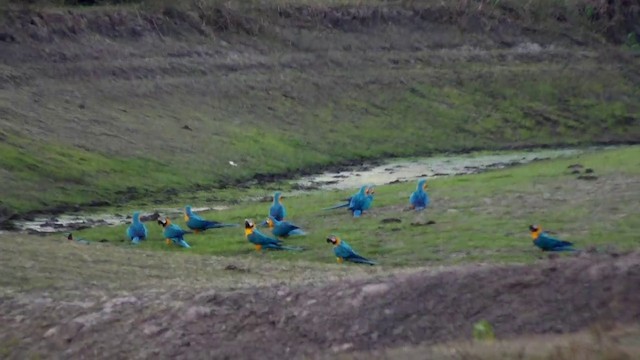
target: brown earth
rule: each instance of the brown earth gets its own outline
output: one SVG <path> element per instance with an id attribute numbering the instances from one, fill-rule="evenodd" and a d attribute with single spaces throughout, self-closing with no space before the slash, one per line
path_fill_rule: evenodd
<path id="1" fill-rule="evenodd" d="M 299 358 L 330 354 L 469 339 L 473 322 L 485 319 L 492 323 L 498 338 L 506 339 L 525 334 L 552 334 L 574 332 L 594 324 L 633 323 L 640 320 L 640 253 L 606 255 L 583 253 L 573 257 L 552 260 L 529 266 L 474 266 L 425 270 L 364 280 L 345 280 L 320 287 L 306 285 L 291 287 L 280 285 L 232 291 L 199 289 L 164 291 L 142 290 L 110 296 L 78 292 L 75 300 L 67 298 L 63 301 L 50 294 L 6 294 L 0 300 L 5 351 L 9 358 L 20 359 L 40 353 L 50 358 L 171 358 L 187 359 L 206 358 Z"/>

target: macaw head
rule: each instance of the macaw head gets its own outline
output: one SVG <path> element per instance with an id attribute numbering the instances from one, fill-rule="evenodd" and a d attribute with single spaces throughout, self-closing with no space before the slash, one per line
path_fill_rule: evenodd
<path id="1" fill-rule="evenodd" d="M 332 245 L 336 246 L 340 245 L 341 239 L 334 235 L 331 235 L 326 239 L 327 243 L 334 244 Z"/>
<path id="2" fill-rule="evenodd" d="M 140 212 L 137 211 L 133 213 L 132 221 L 135 223 L 139 222 L 139 220 Z"/>
<path id="3" fill-rule="evenodd" d="M 363 185 L 360 189 L 359 194 L 362 195 L 366 195 L 368 191 L 369 186 L 367 185 Z"/>
<path id="4" fill-rule="evenodd" d="M 278 191 L 274 193 L 274 204 L 279 203 L 280 203 L 283 197 L 282 198 L 281 192 Z"/>
<path id="5" fill-rule="evenodd" d="M 159 217 L 157 221 L 159 225 L 160 225 L 164 228 L 170 225 L 171 223 L 170 219 L 168 218 L 162 219 L 160 218 Z"/>
<path id="6" fill-rule="evenodd" d="M 249 235 L 253 233 L 255 229 L 255 223 L 250 219 L 245 219 L 245 235 Z"/>
<path id="7" fill-rule="evenodd" d="M 189 221 L 189 219 L 192 214 L 192 209 L 190 205 L 187 205 L 185 208 L 185 212 L 184 219 L 185 221 Z"/>
<path id="8" fill-rule="evenodd" d="M 265 221 L 266 224 L 270 229 L 274 227 L 274 223 L 275 223 L 273 218 L 270 215 Z"/>
<path id="9" fill-rule="evenodd" d="M 375 192 L 375 190 L 373 186 L 368 186 L 366 190 L 365 189 L 365 194 L 368 195 L 373 195 Z"/>
<path id="10" fill-rule="evenodd" d="M 417 189 L 418 191 L 422 190 L 426 190 L 428 186 L 426 182 L 426 179 L 420 179 L 418 182 Z"/>
<path id="11" fill-rule="evenodd" d="M 537 239 L 540 234 L 542 230 L 538 225 L 530 225 L 529 228 L 531 235 L 533 240 Z"/>

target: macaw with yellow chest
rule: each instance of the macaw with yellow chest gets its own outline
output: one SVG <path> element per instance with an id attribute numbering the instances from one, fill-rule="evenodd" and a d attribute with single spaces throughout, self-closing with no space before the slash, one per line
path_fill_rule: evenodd
<path id="1" fill-rule="evenodd" d="M 192 208 L 189 205 L 185 207 L 185 212 L 184 219 L 188 228 L 192 230 L 197 234 L 201 231 L 205 231 L 209 229 L 221 228 L 228 227 L 235 227 L 239 225 L 235 224 L 226 224 L 215 221 L 206 220 L 201 218 L 197 213 L 193 212 Z"/>
<path id="2" fill-rule="evenodd" d="M 140 213 L 134 211 L 131 225 L 127 229 L 127 235 L 130 239 L 133 244 L 139 244 L 140 240 L 145 240 L 148 235 L 148 231 L 146 227 L 139 219 Z"/>
<path id="3" fill-rule="evenodd" d="M 347 207 L 349 211 L 351 211 L 354 217 L 358 218 L 362 215 L 364 211 L 368 210 L 371 206 L 374 199 L 374 190 L 372 186 L 364 185 L 360 188 L 359 192 L 347 199 L 345 203 L 340 204 L 324 209 L 325 210 L 329 210 Z"/>
<path id="4" fill-rule="evenodd" d="M 175 244 L 185 248 L 190 248 L 190 246 L 184 239 L 184 235 L 192 233 L 191 231 L 186 231 L 182 229 L 176 224 L 172 224 L 169 218 L 165 218 L 164 220 L 158 218 L 158 224 L 164 228 L 163 235 L 166 239 L 166 244 L 170 246 L 172 242 Z"/>
<path id="5" fill-rule="evenodd" d="M 329 243 L 334 245 L 333 249 L 338 263 L 342 263 L 344 260 L 356 263 L 372 265 L 376 265 L 376 262 L 370 260 L 363 257 L 354 251 L 349 244 L 345 241 L 334 235 L 331 235 L 325 240 Z"/>
<path id="6" fill-rule="evenodd" d="M 293 235 L 306 235 L 306 233 L 296 225 L 293 224 L 287 221 L 279 221 L 269 216 L 266 220 L 267 227 L 271 229 L 273 235 L 277 237 L 281 237 L 286 238 Z"/>
<path id="7" fill-rule="evenodd" d="M 282 241 L 278 239 L 272 238 L 261 233 L 256 227 L 254 222 L 249 219 L 245 219 L 245 236 L 249 242 L 255 245 L 255 249 L 259 252 L 263 249 L 284 250 L 295 251 L 299 251 L 303 248 L 295 247 L 291 247 L 282 245 Z"/>
<path id="8" fill-rule="evenodd" d="M 543 251 L 576 251 L 573 247 L 573 243 L 553 238 L 548 233 L 543 231 L 539 226 L 535 225 L 530 225 L 529 229 L 533 240 L 534 245 L 541 249 Z"/>
<path id="9" fill-rule="evenodd" d="M 428 193 L 426 192 L 427 186 L 426 179 L 420 179 L 418 182 L 416 191 L 412 193 L 409 200 L 411 208 L 417 211 L 423 210 L 429 205 L 430 201 Z"/>

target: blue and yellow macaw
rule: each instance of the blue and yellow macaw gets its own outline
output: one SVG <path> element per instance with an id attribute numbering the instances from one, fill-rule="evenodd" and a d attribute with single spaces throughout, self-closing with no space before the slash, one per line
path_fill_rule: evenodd
<path id="1" fill-rule="evenodd" d="M 325 240 L 329 243 L 334 245 L 334 253 L 337 259 L 337 263 L 341 263 L 346 260 L 351 262 L 371 265 L 375 265 L 376 263 L 363 257 L 355 252 L 347 242 L 334 235 L 331 235 Z"/>
<path id="2" fill-rule="evenodd" d="M 267 217 L 266 222 L 267 226 L 272 230 L 272 234 L 277 237 L 281 237 L 286 238 L 292 235 L 307 235 L 304 231 L 297 226 L 289 222 L 285 221 L 279 221 L 271 217 Z"/>
<path id="3" fill-rule="evenodd" d="M 245 235 L 248 241 L 255 245 L 256 251 L 260 251 L 263 249 L 286 250 L 293 251 L 299 251 L 303 248 L 295 247 L 291 247 L 282 245 L 282 241 L 277 239 L 266 236 L 256 229 L 254 222 L 248 219 L 245 219 Z"/>
<path id="4" fill-rule="evenodd" d="M 176 224 L 172 224 L 169 218 L 165 218 L 164 220 L 158 218 L 158 223 L 164 228 L 163 235 L 166 239 L 166 244 L 171 246 L 171 242 L 182 247 L 186 248 L 190 248 L 190 246 L 184 239 L 184 235 L 192 233 L 191 231 L 186 231 L 182 229 Z"/>
<path id="5" fill-rule="evenodd" d="M 192 230 L 197 234 L 201 231 L 205 231 L 209 229 L 221 228 L 228 227 L 235 227 L 239 225 L 235 224 L 226 224 L 215 221 L 211 221 L 202 219 L 199 215 L 192 211 L 190 204 L 185 207 L 185 212 L 184 219 L 188 228 Z"/>
<path id="6" fill-rule="evenodd" d="M 374 194 L 375 192 L 372 186 L 364 185 L 360 188 L 359 192 L 350 197 L 345 203 L 336 205 L 323 210 L 329 210 L 341 208 L 346 207 L 351 211 L 354 217 L 360 217 L 364 211 L 368 210 L 371 206 L 374 199 Z"/>
<path id="7" fill-rule="evenodd" d="M 418 182 L 416 191 L 413 192 L 410 197 L 410 204 L 411 208 L 417 210 L 415 211 L 420 211 L 425 209 L 429 205 L 430 201 L 428 193 L 425 191 L 428 186 L 425 179 L 420 179 Z"/>
<path id="8" fill-rule="evenodd" d="M 540 227 L 536 225 L 530 225 L 529 229 L 533 240 L 534 245 L 535 245 L 543 251 L 576 251 L 573 247 L 573 243 L 566 241 L 559 240 L 552 237 L 546 232 L 542 231 Z"/>
<path id="9" fill-rule="evenodd" d="M 273 203 L 270 208 L 269 211 L 269 216 L 273 218 L 278 221 L 282 221 L 285 219 L 286 215 L 286 210 L 284 206 L 281 201 L 283 197 L 282 196 L 280 191 L 274 193 L 273 199 Z"/>
<path id="10" fill-rule="evenodd" d="M 140 213 L 136 211 L 133 214 L 132 223 L 127 229 L 127 235 L 133 244 L 139 244 L 140 240 L 144 240 L 148 237 L 148 232 L 147 228 L 139 219 Z"/>

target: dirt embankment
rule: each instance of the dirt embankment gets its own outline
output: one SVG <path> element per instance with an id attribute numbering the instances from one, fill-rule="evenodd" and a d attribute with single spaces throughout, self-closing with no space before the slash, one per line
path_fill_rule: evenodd
<path id="1" fill-rule="evenodd" d="M 640 253 L 620 256 L 586 254 L 529 266 L 473 266 L 434 272 L 430 271 L 371 280 L 344 281 L 324 287 L 250 289 L 238 292 L 171 293 L 141 292 L 120 297 L 61 302 L 48 299 L 4 299 L 1 303 L 5 337 L 11 335 L 21 344 L 14 349 L 16 358 L 29 353 L 63 354 L 67 357 L 100 356 L 106 358 L 122 357 L 223 358 L 298 358 L 323 353 L 387 348 L 410 344 L 431 343 L 470 338 L 472 323 L 484 319 L 492 323 L 499 339 L 525 334 L 562 333 L 575 331 L 596 323 L 605 324 L 615 322 L 629 323 L 640 320 Z"/>
<path id="2" fill-rule="evenodd" d="M 536 37 L 553 36 L 557 38 L 566 37 L 576 44 L 584 45 L 588 39 L 578 35 L 585 31 L 603 36 L 612 43 L 621 44 L 640 34 L 640 1 L 579 1 L 569 6 L 546 4 L 530 4 L 526 6 L 517 1 L 441 2 L 415 2 L 409 1 L 399 4 L 326 6 L 308 5 L 252 5 L 248 7 L 231 3 L 208 4 L 204 2 L 195 2 L 190 6 L 183 3 L 170 4 L 153 8 L 138 7 L 89 11 L 84 8 L 57 10 L 41 10 L 37 7 L 8 7 L 0 26 L 0 42 L 24 42 L 29 40 L 48 42 L 85 35 L 98 35 L 111 38 L 140 38 L 148 35 L 157 36 L 187 37 L 192 35 L 213 36 L 217 33 L 234 33 L 252 35 L 268 34 L 273 35 L 283 28 L 295 29 L 332 30 L 351 32 L 384 25 L 416 27 L 416 30 L 426 30 L 435 24 L 455 25 L 462 31 L 470 34 L 482 33 L 501 46 L 515 45 L 513 36 L 522 35 Z M 445 38 L 441 46 L 447 47 Z"/>

